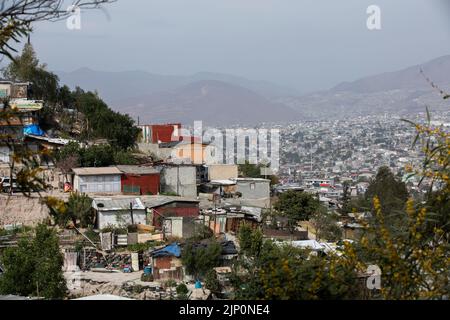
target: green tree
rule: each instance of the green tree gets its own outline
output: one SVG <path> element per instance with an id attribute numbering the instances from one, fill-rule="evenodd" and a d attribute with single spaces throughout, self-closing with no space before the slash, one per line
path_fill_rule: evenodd
<path id="1" fill-rule="evenodd" d="M 299 221 L 309 220 L 312 214 L 318 209 L 320 204 L 318 199 L 309 193 L 301 192 L 291 190 L 280 194 L 278 201 L 274 205 L 274 209 L 282 216 L 287 217 L 290 230 L 293 232 Z"/>
<path id="2" fill-rule="evenodd" d="M 140 130 L 134 125 L 134 121 L 127 115 L 125 115 L 112 111 L 107 105 L 96 93 L 83 91 L 79 87 L 74 91 L 75 105 L 76 109 L 85 115 L 86 121 L 82 136 L 84 139 L 89 140 L 95 138 L 105 138 L 114 147 L 121 149 L 127 149 L 133 147 L 139 134 Z"/>
<path id="3" fill-rule="evenodd" d="M 340 213 L 344 214 L 344 215 L 349 213 L 352 212 L 351 204 L 350 187 L 350 183 L 347 181 L 346 180 L 343 184 L 343 193 L 341 201 L 342 205 L 341 210 L 340 208 Z"/>
<path id="4" fill-rule="evenodd" d="M 212 269 L 208 271 L 205 277 L 205 287 L 210 290 L 214 293 L 220 293 L 221 291 L 221 286 L 217 278 L 217 274 L 216 274 L 215 270 Z"/>
<path id="5" fill-rule="evenodd" d="M 433 127 L 427 109 L 427 124 L 417 124 L 409 121 L 414 127 L 417 133 L 413 145 L 420 141 L 424 156 L 422 165 L 416 169 L 407 165 L 406 171 L 413 175 L 421 176 L 421 182 L 425 179 L 429 183 L 438 187 L 436 192 L 428 194 L 425 203 L 409 198 L 406 202 L 405 208 L 399 211 L 401 223 L 394 230 L 388 215 L 384 212 L 382 201 L 375 195 L 373 199 L 373 206 L 374 218 L 367 227 L 365 233 L 359 242 L 349 246 L 355 254 L 344 254 L 352 259 L 358 259 L 360 264 L 371 265 L 377 264 L 382 272 L 382 280 L 381 297 L 387 299 L 448 299 L 449 287 L 449 263 L 450 259 L 448 238 L 448 221 L 445 217 L 449 213 L 444 211 L 448 206 L 450 190 L 450 136 L 448 132 L 440 127 Z"/>
<path id="6" fill-rule="evenodd" d="M 113 165 L 115 164 L 114 157 L 114 151 L 112 147 L 108 145 L 93 145 L 80 151 L 81 158 L 81 162 L 82 166 L 87 167 L 103 167 Z"/>
<path id="7" fill-rule="evenodd" d="M 296 248 L 289 245 L 280 245 L 268 240 L 261 242 L 261 248 L 257 255 L 253 252 L 241 253 L 239 259 L 234 266 L 230 281 L 235 288 L 235 299 L 265 299 L 269 300 L 288 299 L 294 300 L 315 299 L 349 299 L 358 297 L 360 291 L 357 284 L 356 267 L 350 260 L 336 256 L 321 257 L 310 255 L 308 250 Z M 240 241 L 240 245 L 246 245 Z"/>
<path id="8" fill-rule="evenodd" d="M 61 299 L 65 297 L 67 289 L 62 270 L 63 262 L 63 256 L 59 247 L 58 238 L 55 231 L 40 223 L 36 228 L 34 237 L 29 236 L 20 240 L 17 247 L 6 248 L 0 257 L 5 270 L 4 274 L 0 278 L 0 292 L 3 294 L 11 294 L 25 296 L 38 296 L 50 299 Z"/>
<path id="9" fill-rule="evenodd" d="M 255 178 L 267 178 L 270 180 L 270 184 L 273 185 L 278 184 L 279 180 L 277 176 L 275 175 L 266 176 L 261 174 L 261 169 L 264 168 L 269 168 L 269 164 L 265 164 L 261 163 L 257 164 L 250 164 L 249 161 L 245 161 L 245 163 L 241 164 L 239 164 L 238 169 L 240 176 L 244 177 Z"/>
<path id="10" fill-rule="evenodd" d="M 259 229 L 253 230 L 248 224 L 244 224 L 240 226 L 238 234 L 238 239 L 240 246 L 241 251 L 248 256 L 258 256 L 263 242 L 263 233 Z"/>
<path id="11" fill-rule="evenodd" d="M 238 168 L 240 175 L 244 177 L 255 178 L 260 178 L 261 176 L 261 165 L 259 164 L 250 164 L 249 161 L 245 161 L 245 163 L 241 164 L 239 164 Z"/>
<path id="12" fill-rule="evenodd" d="M 131 150 L 124 150 L 113 147 L 107 144 L 95 145 L 84 148 L 80 147 L 78 142 L 70 142 L 58 151 L 56 152 L 55 157 L 58 166 L 64 173 L 68 170 L 67 174 L 72 168 L 80 166 L 91 167 L 95 167 L 115 165 L 133 165 L 138 164 L 138 162 Z"/>
<path id="13" fill-rule="evenodd" d="M 84 228 L 88 227 L 89 225 L 93 225 L 94 221 L 94 213 L 92 209 L 92 199 L 83 193 L 74 192 L 70 194 L 69 199 L 67 204 L 68 216 L 70 216 L 76 227 L 78 219 L 80 222 L 80 226 Z"/>
<path id="14" fill-rule="evenodd" d="M 119 150 L 114 152 L 114 163 L 118 165 L 137 165 L 138 163 L 137 159 L 134 156 L 130 150 Z"/>
<path id="15" fill-rule="evenodd" d="M 3 73 L 4 77 L 13 81 L 30 82 L 33 84 L 31 94 L 31 98 L 46 101 L 51 103 L 55 103 L 57 99 L 58 85 L 59 80 L 56 74 L 53 73 L 46 70 L 46 64 L 40 64 L 32 45 L 27 43 L 24 47 L 21 55 L 16 57 L 14 61 L 7 66 Z"/>
<path id="16" fill-rule="evenodd" d="M 392 172 L 388 167 L 380 167 L 374 180 L 370 184 L 365 194 L 365 199 L 371 201 L 375 196 L 379 199 L 383 212 L 386 214 L 393 213 L 394 210 L 399 210 L 403 209 L 405 204 L 408 197 L 408 193 L 405 184 L 397 179 Z"/>
<path id="17" fill-rule="evenodd" d="M 376 265 L 382 270 L 382 281 L 381 296 L 386 299 L 444 299 L 448 296 L 449 282 L 449 257 L 448 243 L 445 239 L 443 230 L 437 227 L 430 233 L 427 228 L 427 219 L 429 214 L 425 208 L 415 205 L 413 198 L 407 201 L 406 210 L 401 213 L 404 217 L 404 222 L 399 230 L 392 231 L 388 222 L 383 214 L 380 201 L 375 196 L 374 201 L 375 219 L 368 227 L 360 242 L 352 244 L 357 255 L 345 254 L 365 265 Z"/>
<path id="18" fill-rule="evenodd" d="M 316 239 L 323 239 L 329 241 L 336 241 L 342 239 L 342 229 L 337 225 L 338 219 L 337 214 L 328 211 L 327 209 L 322 206 L 311 216 L 311 221 L 315 229 L 316 233 Z"/>
<path id="19" fill-rule="evenodd" d="M 82 128 L 81 137 L 87 140 L 98 138 L 105 138 L 114 147 L 120 149 L 128 149 L 134 146 L 140 130 L 134 125 L 134 121 L 127 115 L 121 114 L 110 109 L 96 93 L 83 91 L 79 88 L 72 92 L 67 86 L 59 87 L 59 79 L 55 74 L 46 70 L 46 65 L 39 62 L 31 44 L 26 44 L 20 56 L 16 57 L 6 68 L 3 73 L 3 77 L 15 81 L 27 81 L 32 83 L 30 98 L 44 101 L 44 107 L 39 114 L 39 123 L 44 130 L 52 129 L 69 130 L 68 135 L 72 134 L 75 122 L 79 122 Z M 78 114 L 68 113 L 63 108 L 75 109 L 84 116 L 78 118 Z"/>
<path id="20" fill-rule="evenodd" d="M 184 283 L 180 283 L 176 288 L 177 298 L 179 300 L 188 300 L 188 295 L 189 291 L 187 287 Z"/>
<path id="21" fill-rule="evenodd" d="M 193 234 L 189 240 L 194 241 L 201 241 L 207 239 L 211 239 L 214 235 L 212 229 L 207 226 L 203 224 L 197 224 L 199 225 L 195 225 Z"/>
<path id="22" fill-rule="evenodd" d="M 222 248 L 220 244 L 216 240 L 212 240 L 206 243 L 196 243 L 192 241 L 187 241 L 183 249 L 182 254 L 182 262 L 186 269 L 186 272 L 196 278 L 202 278 L 206 275 L 208 271 L 215 267 L 219 266 L 219 259 L 221 254 Z"/>

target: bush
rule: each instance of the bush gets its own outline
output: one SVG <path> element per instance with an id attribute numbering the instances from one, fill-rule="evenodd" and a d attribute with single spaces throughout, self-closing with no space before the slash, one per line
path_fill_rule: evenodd
<path id="1" fill-rule="evenodd" d="M 216 274 L 215 270 L 210 270 L 206 275 L 205 281 L 205 285 L 207 289 L 211 290 L 211 292 L 218 293 L 222 292 L 221 291 L 221 286 L 217 278 L 217 274 Z"/>
<path id="2" fill-rule="evenodd" d="M 67 213 L 70 218 L 74 222 L 75 226 L 78 219 L 82 228 L 85 228 L 93 224 L 94 220 L 94 212 L 92 209 L 92 199 L 85 194 L 76 192 L 70 194 L 69 199 L 67 204 L 67 208 L 68 212 Z"/>
<path id="3" fill-rule="evenodd" d="M 65 297 L 67 289 L 62 270 L 64 258 L 58 244 L 58 237 L 55 231 L 40 223 L 36 228 L 36 232 L 34 237 L 27 237 L 20 240 L 17 247 L 12 247 L 8 248 L 2 253 L 1 258 L 4 268 L 4 272 L 0 279 L 0 293 L 25 296 L 37 296 L 49 299 L 60 299 Z"/>
<path id="4" fill-rule="evenodd" d="M 108 225 L 101 229 L 101 230 L 99 231 L 103 233 L 112 232 L 116 234 L 127 234 L 128 232 L 127 228 L 116 227 L 115 225 L 108 224 Z"/>
<path id="5" fill-rule="evenodd" d="M 188 295 L 189 291 L 187 287 L 184 283 L 180 283 L 176 288 L 177 298 L 179 300 L 188 300 Z"/>
<path id="6" fill-rule="evenodd" d="M 187 273 L 195 277 L 196 278 L 205 276 L 208 271 L 215 267 L 219 266 L 219 260 L 222 249 L 222 247 L 217 241 L 213 240 L 206 245 L 201 244 L 201 245 L 195 243 L 191 241 L 187 242 L 182 252 L 182 261 Z"/>
<path id="7" fill-rule="evenodd" d="M 195 225 L 194 233 L 190 240 L 196 241 L 200 241 L 205 239 L 209 239 L 213 237 L 213 231 L 209 227 L 202 224 L 197 224 L 199 225 Z"/>
<path id="8" fill-rule="evenodd" d="M 92 227 L 89 227 L 84 233 L 85 236 L 89 238 L 92 242 L 97 243 L 95 242 L 100 242 L 100 235 L 96 232 L 94 231 Z"/>
<path id="9" fill-rule="evenodd" d="M 143 273 L 141 276 L 141 281 L 146 282 L 153 282 L 154 280 L 154 278 L 152 274 L 147 274 Z"/>

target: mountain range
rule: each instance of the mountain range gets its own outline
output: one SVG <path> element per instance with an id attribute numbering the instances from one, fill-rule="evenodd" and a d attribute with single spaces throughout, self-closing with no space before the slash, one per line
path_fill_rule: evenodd
<path id="1" fill-rule="evenodd" d="M 187 76 L 160 75 L 141 71 L 107 72 L 83 68 L 70 72 L 58 72 L 61 82 L 72 88 L 79 86 L 86 90 L 96 90 L 103 99 L 115 110 L 129 114 L 142 123 L 179 122 L 190 124 L 195 120 L 202 120 L 207 124 L 215 125 L 244 124 L 255 124 L 263 122 L 290 122 L 302 119 L 310 120 L 327 118 L 334 119 L 358 115 L 365 115 L 379 113 L 389 113 L 402 114 L 423 111 L 428 104 L 434 110 L 447 110 L 448 106 L 436 90 L 425 80 L 425 75 L 443 90 L 450 89 L 450 54 L 422 64 L 397 71 L 379 74 L 362 78 L 352 82 L 343 82 L 330 89 L 300 96 L 295 89 L 284 87 L 265 81 L 255 81 L 231 75 L 205 72 Z"/>

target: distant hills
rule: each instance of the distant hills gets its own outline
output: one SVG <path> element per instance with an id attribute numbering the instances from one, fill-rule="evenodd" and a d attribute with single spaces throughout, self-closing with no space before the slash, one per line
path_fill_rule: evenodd
<path id="1" fill-rule="evenodd" d="M 139 116 L 141 122 L 147 123 L 156 121 L 165 122 L 180 121 L 184 123 L 192 124 L 194 120 L 202 120 L 208 125 L 234 124 L 232 123 L 247 124 L 258 123 L 270 121 L 285 122 L 298 118 L 298 112 L 282 104 L 274 102 L 248 89 L 232 84 L 215 80 L 204 80 L 192 82 L 169 92 L 158 92 L 131 98 L 114 101 L 111 106 L 136 118 Z"/>
<path id="2" fill-rule="evenodd" d="M 79 86 L 89 90 L 97 90 L 107 102 L 121 99 L 131 97 L 164 91 L 171 91 L 194 82 L 206 80 L 216 80 L 243 87 L 253 91 L 267 98 L 272 98 L 280 96 L 293 95 L 297 93 L 294 89 L 281 86 L 265 81 L 256 81 L 237 76 L 219 73 L 203 72 L 188 76 L 166 75 L 155 74 L 143 71 L 127 71 L 117 72 L 97 71 L 87 68 L 81 68 L 71 72 L 57 72 L 61 82 L 66 84 L 72 87 Z"/>
<path id="3" fill-rule="evenodd" d="M 70 72 L 58 72 L 61 82 L 72 87 L 79 86 L 85 89 L 98 91 L 100 95 L 113 109 L 130 114 L 135 120 L 139 116 L 141 123 L 170 122 L 174 121 L 191 124 L 195 120 L 203 120 L 207 125 L 250 124 L 265 122 L 289 122 L 301 119 L 338 118 L 379 113 L 391 113 L 402 114 L 423 111 L 426 104 L 433 110 L 448 109 L 448 105 L 420 74 L 420 69 L 442 89 L 450 91 L 450 54 L 422 64 L 397 71 L 366 77 L 350 82 L 344 82 L 331 89 L 300 96 L 294 89 L 287 88 L 264 81 L 255 81 L 231 75 L 204 72 L 189 76 L 168 76 L 139 71 L 109 72 L 99 71 L 83 68 Z"/>
<path id="4" fill-rule="evenodd" d="M 413 113 L 424 112 L 426 105 L 432 110 L 449 110 L 449 101 L 444 101 L 437 90 L 433 89 L 420 72 L 421 68 L 427 77 L 442 89 L 450 92 L 450 54 L 428 62 L 397 71 L 362 78 L 352 82 L 343 82 L 332 89 L 301 96 L 291 96 L 274 99 L 278 102 L 286 105 L 299 112 L 302 118 L 307 119 L 327 118 L 336 119 L 362 115 L 381 114 L 391 114 L 404 115 Z"/>
<path id="5" fill-rule="evenodd" d="M 426 75 L 431 78 L 434 82 L 444 85 L 450 84 L 450 55 L 446 55 L 423 64 L 414 66 L 398 71 L 380 74 L 363 78 L 352 82 L 344 82 L 334 87 L 331 91 L 340 92 L 344 91 L 358 93 L 372 93 L 385 91 L 389 91 L 397 89 L 407 90 L 411 89 L 415 90 L 422 89 L 429 90 L 429 85 L 420 73 L 420 69 L 423 69 Z"/>

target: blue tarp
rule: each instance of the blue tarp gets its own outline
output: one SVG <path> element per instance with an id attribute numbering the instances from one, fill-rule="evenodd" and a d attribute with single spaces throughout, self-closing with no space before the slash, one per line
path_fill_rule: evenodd
<path id="1" fill-rule="evenodd" d="M 180 246 L 176 243 L 173 243 L 163 248 L 153 251 L 152 254 L 153 257 L 172 256 L 179 257 L 181 256 L 181 250 Z"/>
<path id="2" fill-rule="evenodd" d="M 24 134 L 40 136 L 42 136 L 46 133 L 38 126 L 39 125 L 34 124 L 30 125 L 24 126 L 23 131 Z"/>

